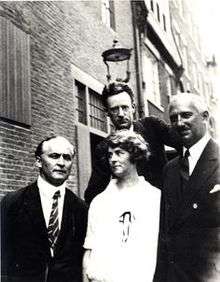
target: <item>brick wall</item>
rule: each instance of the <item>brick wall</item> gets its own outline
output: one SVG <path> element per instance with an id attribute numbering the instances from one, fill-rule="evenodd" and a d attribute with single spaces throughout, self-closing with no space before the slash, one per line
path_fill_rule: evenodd
<path id="1" fill-rule="evenodd" d="M 75 108 L 73 96 L 73 78 L 71 72 L 71 64 L 75 65 L 101 82 L 105 83 L 106 68 L 102 61 L 101 53 L 111 47 L 114 38 L 119 39 L 126 47 L 133 48 L 132 22 L 130 1 L 116 1 L 115 5 L 116 17 L 116 32 L 107 28 L 101 21 L 101 14 L 100 1 L 81 1 L 67 2 L 47 1 L 33 2 L 28 1 L 14 2 L 0 2 L 1 16 L 5 17 L 24 30 L 28 30 L 30 34 L 30 45 L 31 67 L 30 71 L 32 104 L 32 122 L 30 127 L 1 119 L 0 124 L 0 174 L 1 178 L 0 187 L 0 193 L 20 188 L 36 179 L 37 171 L 34 165 L 34 151 L 38 143 L 48 135 L 57 134 L 67 137 L 72 143 L 76 145 Z M 78 192 L 78 163 L 76 157 L 69 182 L 69 186 L 73 191 Z M 131 86 L 136 90 L 134 62 L 132 57 L 131 62 Z"/>

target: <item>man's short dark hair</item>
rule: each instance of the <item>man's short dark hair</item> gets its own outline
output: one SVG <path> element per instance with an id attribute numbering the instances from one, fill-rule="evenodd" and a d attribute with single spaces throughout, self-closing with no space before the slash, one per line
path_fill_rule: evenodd
<path id="1" fill-rule="evenodd" d="M 129 97 L 130 96 L 132 103 L 134 103 L 134 95 L 132 90 L 127 84 L 119 82 L 113 82 L 108 85 L 105 86 L 102 92 L 102 99 L 103 105 L 107 108 L 108 108 L 108 104 L 107 101 L 108 97 L 119 94 L 119 93 L 124 92 L 128 93 Z"/>
<path id="2" fill-rule="evenodd" d="M 39 157 L 43 154 L 43 149 L 42 151 L 43 147 L 43 143 L 52 139 L 54 139 L 58 136 L 54 135 L 51 135 L 53 136 L 48 137 L 40 142 L 37 147 L 35 151 L 35 156 L 36 158 Z"/>

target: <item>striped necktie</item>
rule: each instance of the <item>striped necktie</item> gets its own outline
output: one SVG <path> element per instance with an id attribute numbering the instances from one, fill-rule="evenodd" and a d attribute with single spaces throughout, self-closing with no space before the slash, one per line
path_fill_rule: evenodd
<path id="1" fill-rule="evenodd" d="M 59 190 L 54 193 L 53 200 L 52 208 L 49 220 L 48 231 L 48 237 L 50 244 L 51 249 L 53 249 L 53 251 L 58 237 L 59 231 L 59 226 L 58 209 L 58 199 L 60 196 L 60 192 Z"/>
<path id="2" fill-rule="evenodd" d="M 180 173 L 182 181 L 182 186 L 183 192 L 186 187 L 189 180 L 189 159 L 188 159 L 190 155 L 190 153 L 188 149 L 187 149 L 183 157 L 179 159 L 181 160 L 179 161 L 180 167 Z"/>

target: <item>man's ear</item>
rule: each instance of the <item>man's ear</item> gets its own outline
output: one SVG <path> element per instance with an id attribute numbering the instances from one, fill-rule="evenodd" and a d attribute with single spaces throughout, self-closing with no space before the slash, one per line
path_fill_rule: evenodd
<path id="1" fill-rule="evenodd" d="M 135 103 L 132 103 L 132 105 L 133 115 L 135 113 L 136 109 Z"/>
<path id="2" fill-rule="evenodd" d="M 42 162 L 40 157 L 36 157 L 36 162 L 35 163 L 36 167 L 41 168 L 42 166 Z"/>
<path id="3" fill-rule="evenodd" d="M 206 120 L 208 120 L 209 116 L 209 112 L 208 111 L 204 111 L 202 114 L 202 117 Z"/>

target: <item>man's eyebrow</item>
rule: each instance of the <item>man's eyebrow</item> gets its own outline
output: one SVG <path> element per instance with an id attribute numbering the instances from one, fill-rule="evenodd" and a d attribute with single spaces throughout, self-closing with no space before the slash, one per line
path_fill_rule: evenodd
<path id="1" fill-rule="evenodd" d="M 73 153 L 62 153 L 52 152 L 47 155 L 55 155 L 62 156 L 60 155 L 65 156 L 72 156 L 75 154 Z"/>

